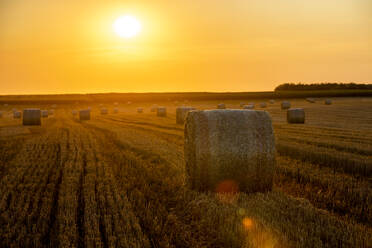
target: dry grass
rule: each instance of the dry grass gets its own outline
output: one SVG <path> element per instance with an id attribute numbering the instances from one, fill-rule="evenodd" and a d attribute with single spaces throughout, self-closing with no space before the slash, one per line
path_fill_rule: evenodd
<path id="1" fill-rule="evenodd" d="M 278 150 L 274 192 L 268 193 L 224 195 L 195 192 L 185 187 L 185 173 L 183 157 L 183 127 L 175 123 L 175 104 L 156 102 L 167 107 L 167 116 L 161 119 L 149 111 L 153 103 L 140 103 L 144 108 L 144 114 L 136 114 L 137 104 L 119 104 L 119 114 L 100 115 L 98 104 L 92 106 L 92 121 L 81 122 L 71 114 L 71 109 L 83 109 L 89 106 L 58 104 L 53 117 L 43 118 L 41 127 L 21 127 L 21 120 L 14 120 L 11 115 L 11 106 L 0 108 L 4 115 L 0 123 L 0 247 L 371 247 L 371 172 L 372 141 L 371 100 L 358 98 L 347 99 L 335 98 L 331 106 L 325 106 L 321 100 L 311 104 L 303 100 L 291 100 L 292 107 L 303 107 L 306 112 L 306 125 L 286 125 L 286 115 L 280 108 L 280 101 L 267 106 L 267 111 L 272 115 Z M 200 109 L 215 108 L 219 101 L 193 102 L 187 104 Z M 233 101 L 225 100 L 226 108 L 239 108 L 240 100 Z M 106 106 L 111 114 L 114 106 Z M 31 107 L 49 108 L 41 105 Z M 27 106 L 16 106 L 20 109 Z"/>

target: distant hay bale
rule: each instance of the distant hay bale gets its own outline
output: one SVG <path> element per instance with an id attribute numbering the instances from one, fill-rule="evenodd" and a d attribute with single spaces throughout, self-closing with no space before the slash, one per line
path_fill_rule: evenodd
<path id="1" fill-rule="evenodd" d="M 51 105 L 52 108 L 56 108 L 57 106 L 57 104 L 55 104 Z"/>
<path id="2" fill-rule="evenodd" d="M 152 107 L 151 105 L 150 112 L 156 112 L 157 110 L 157 105 L 153 105 Z"/>
<path id="3" fill-rule="evenodd" d="M 8 107 L 9 105 L 8 104 L 4 104 L 4 107 Z"/>
<path id="4" fill-rule="evenodd" d="M 230 110 L 208 110 L 204 111 L 190 111 L 186 117 L 184 150 L 186 166 L 187 183 L 192 189 L 200 191 L 215 191 L 219 192 L 220 186 L 226 182 L 231 182 L 236 185 L 239 191 L 248 193 L 257 192 L 264 192 L 272 190 L 275 162 L 275 149 L 274 136 L 271 119 L 268 113 L 264 111 Z"/>
<path id="5" fill-rule="evenodd" d="M 226 109 L 226 107 L 224 103 L 221 103 L 217 105 L 217 109 Z"/>
<path id="6" fill-rule="evenodd" d="M 119 112 L 119 109 L 118 108 L 114 108 L 113 111 L 115 114 Z"/>
<path id="7" fill-rule="evenodd" d="M 47 118 L 49 114 L 48 111 L 49 110 L 41 110 L 41 117 L 43 118 Z"/>
<path id="8" fill-rule="evenodd" d="M 54 109 L 52 109 L 48 111 L 48 115 L 53 115 L 54 113 Z"/>
<path id="9" fill-rule="evenodd" d="M 274 104 L 275 102 L 276 101 L 272 99 L 270 100 L 269 101 L 270 104 Z"/>
<path id="10" fill-rule="evenodd" d="M 41 125 L 41 113 L 40 109 L 24 109 L 23 112 L 23 125 Z"/>
<path id="11" fill-rule="evenodd" d="M 244 107 L 244 105 L 247 105 L 243 102 L 240 102 L 240 107 Z"/>
<path id="12" fill-rule="evenodd" d="M 306 101 L 310 103 L 315 103 L 315 99 L 313 98 L 306 98 Z"/>
<path id="13" fill-rule="evenodd" d="M 157 107 L 157 116 L 160 117 L 166 117 L 167 115 L 166 108 L 164 107 Z"/>
<path id="14" fill-rule="evenodd" d="M 291 105 L 289 101 L 283 101 L 281 104 L 281 109 L 285 110 L 283 109 L 288 109 L 292 106 Z"/>
<path id="15" fill-rule="evenodd" d="M 16 119 L 20 119 L 21 117 L 21 112 L 16 110 L 14 111 L 13 112 L 13 118 Z"/>
<path id="16" fill-rule="evenodd" d="M 133 103 L 130 101 L 128 101 L 127 104 L 130 105 Z"/>
<path id="17" fill-rule="evenodd" d="M 91 118 L 91 111 L 88 109 L 84 109 L 86 110 L 80 110 L 79 113 L 79 117 L 81 121 L 88 120 L 92 119 Z"/>
<path id="18" fill-rule="evenodd" d="M 260 105 L 261 108 L 266 108 L 267 106 L 268 105 L 264 102 L 260 103 Z"/>
<path id="19" fill-rule="evenodd" d="M 182 106 L 184 107 L 177 107 L 176 112 L 176 123 L 179 124 L 184 124 L 187 113 L 193 110 L 195 110 L 195 108 L 191 107 L 186 107 Z"/>
<path id="20" fill-rule="evenodd" d="M 291 108 L 287 110 L 287 122 L 290 123 L 305 123 L 305 112 L 303 108 Z"/>
<path id="21" fill-rule="evenodd" d="M 118 102 L 114 102 L 114 106 L 118 106 L 120 104 Z"/>
<path id="22" fill-rule="evenodd" d="M 254 105 L 250 104 L 246 105 L 244 105 L 243 109 L 254 109 Z"/>
<path id="23" fill-rule="evenodd" d="M 73 116 L 76 116 L 78 112 L 76 110 L 72 110 L 72 112 L 71 112 Z"/>
<path id="24" fill-rule="evenodd" d="M 108 109 L 106 108 L 102 108 L 100 112 L 101 112 L 101 115 L 107 115 L 108 113 Z"/>
<path id="25" fill-rule="evenodd" d="M 326 99 L 324 103 L 326 104 L 324 105 L 331 105 L 332 104 L 332 100 L 330 99 Z"/>
<path id="26" fill-rule="evenodd" d="M 143 108 L 137 108 L 137 113 L 143 113 Z"/>

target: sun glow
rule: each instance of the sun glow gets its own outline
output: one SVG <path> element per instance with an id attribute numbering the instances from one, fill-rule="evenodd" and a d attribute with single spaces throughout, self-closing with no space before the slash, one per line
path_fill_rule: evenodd
<path id="1" fill-rule="evenodd" d="M 113 28 L 116 34 L 121 37 L 126 38 L 130 38 L 134 37 L 139 34 L 142 28 L 141 24 L 136 18 L 132 16 L 126 15 L 127 16 L 122 16 L 117 19 L 116 20 L 113 25 Z"/>

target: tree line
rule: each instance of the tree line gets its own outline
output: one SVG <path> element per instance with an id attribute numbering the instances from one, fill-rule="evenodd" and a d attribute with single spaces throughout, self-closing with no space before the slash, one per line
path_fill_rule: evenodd
<path id="1" fill-rule="evenodd" d="M 368 84 L 346 83 L 319 83 L 307 84 L 297 83 L 299 84 L 291 83 L 285 83 L 280 85 L 275 88 L 275 91 L 301 91 L 310 90 L 308 91 L 315 90 L 341 90 L 360 89 L 358 90 L 365 89 L 372 90 L 372 84 Z"/>

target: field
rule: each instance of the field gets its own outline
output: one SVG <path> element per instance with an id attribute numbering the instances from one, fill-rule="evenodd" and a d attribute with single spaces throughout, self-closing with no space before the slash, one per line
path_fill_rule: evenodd
<path id="1" fill-rule="evenodd" d="M 280 109 L 280 100 L 266 108 L 272 117 L 276 140 L 277 162 L 274 188 L 272 192 L 247 195 L 243 193 L 222 195 L 198 193 L 185 187 L 185 172 L 183 154 L 183 126 L 175 123 L 175 113 L 176 105 L 186 104 L 200 109 L 214 109 L 220 100 L 180 102 L 167 101 L 135 103 L 119 102 L 119 114 L 113 114 L 114 102 L 102 101 L 103 105 L 109 109 L 109 115 L 100 115 L 100 102 L 58 103 L 54 115 L 42 119 L 42 126 L 23 127 L 20 119 L 13 119 L 12 108 L 22 109 L 28 106 L 51 109 L 50 103 L 42 105 L 13 101 L 8 106 L 0 105 L 0 111 L 4 112 L 0 125 L 0 247 L 345 247 L 372 247 L 372 97 L 333 98 L 333 105 L 325 106 L 322 99 L 312 104 L 302 99 L 291 99 L 292 106 L 306 108 L 306 124 L 286 124 L 286 112 Z M 92 120 L 81 122 L 70 113 L 74 109 L 81 109 L 92 106 Z M 167 117 L 161 118 L 150 112 L 150 108 L 154 103 L 167 107 Z M 228 108 L 240 108 L 239 104 L 243 100 L 224 100 Z M 144 107 L 144 114 L 137 114 L 136 107 Z M 255 101 L 257 110 L 260 100 L 247 100 L 243 102 Z"/>

